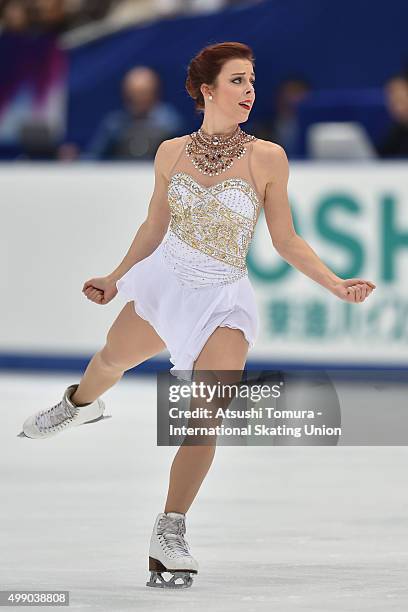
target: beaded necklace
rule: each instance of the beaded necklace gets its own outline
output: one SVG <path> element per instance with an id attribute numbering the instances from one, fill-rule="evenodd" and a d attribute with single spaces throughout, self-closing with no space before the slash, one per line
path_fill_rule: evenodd
<path id="1" fill-rule="evenodd" d="M 238 125 L 232 134 L 227 136 L 219 134 L 210 135 L 201 128 L 197 131 L 190 134 L 191 141 L 186 144 L 186 152 L 193 164 L 202 174 L 206 174 L 210 176 L 218 175 L 230 168 L 235 160 L 241 158 L 245 153 L 247 149 L 244 144 L 257 138 L 255 136 L 245 133 Z"/>

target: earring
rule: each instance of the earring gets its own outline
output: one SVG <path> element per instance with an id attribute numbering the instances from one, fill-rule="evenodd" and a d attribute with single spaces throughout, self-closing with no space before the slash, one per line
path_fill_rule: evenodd
<path id="1" fill-rule="evenodd" d="M 209 100 L 212 100 L 213 99 L 212 95 L 209 95 Z"/>

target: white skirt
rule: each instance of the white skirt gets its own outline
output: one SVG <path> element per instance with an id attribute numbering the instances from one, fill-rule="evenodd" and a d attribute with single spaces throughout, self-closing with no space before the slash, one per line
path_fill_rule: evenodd
<path id="1" fill-rule="evenodd" d="M 170 353 L 170 360 L 173 365 L 169 372 L 181 380 L 191 380 L 194 363 L 209 338 L 218 326 L 242 330 L 251 350 L 259 334 L 259 318 L 254 290 L 247 274 L 229 284 L 194 287 L 182 282 L 170 266 L 165 255 L 163 241 L 153 253 L 136 264 L 116 282 L 117 289 L 128 302 L 133 300 L 136 313 L 151 324 L 165 343 Z"/>

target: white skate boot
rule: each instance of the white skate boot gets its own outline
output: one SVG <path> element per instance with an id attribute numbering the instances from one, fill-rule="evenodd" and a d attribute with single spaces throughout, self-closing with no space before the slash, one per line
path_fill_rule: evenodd
<path id="1" fill-rule="evenodd" d="M 93 402 L 87 405 L 79 407 L 75 405 L 70 398 L 77 388 L 79 384 L 74 384 L 66 388 L 61 401 L 49 409 L 42 410 L 27 418 L 23 425 L 23 433 L 30 438 L 48 438 L 72 426 L 76 426 L 103 418 L 103 413 L 105 409 L 105 405 L 103 401 L 98 398 Z"/>
<path id="2" fill-rule="evenodd" d="M 191 574 L 198 574 L 198 562 L 191 556 L 188 544 L 184 538 L 185 530 L 185 514 L 176 512 L 169 512 L 167 513 L 159 513 L 155 522 L 150 542 L 149 559 L 150 580 L 145 584 L 148 586 L 166 588 L 186 588 L 191 586 L 193 581 Z M 174 575 L 167 581 L 162 577 L 162 572 L 168 572 Z M 177 583 L 178 578 L 183 582 Z"/>

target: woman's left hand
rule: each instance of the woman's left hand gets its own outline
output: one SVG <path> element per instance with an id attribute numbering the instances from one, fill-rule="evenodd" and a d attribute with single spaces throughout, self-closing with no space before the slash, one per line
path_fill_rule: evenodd
<path id="1" fill-rule="evenodd" d="M 376 287 L 376 285 L 370 281 L 358 278 L 351 278 L 342 280 L 336 283 L 334 287 L 330 289 L 333 294 L 345 301 L 355 303 L 364 301 Z"/>

